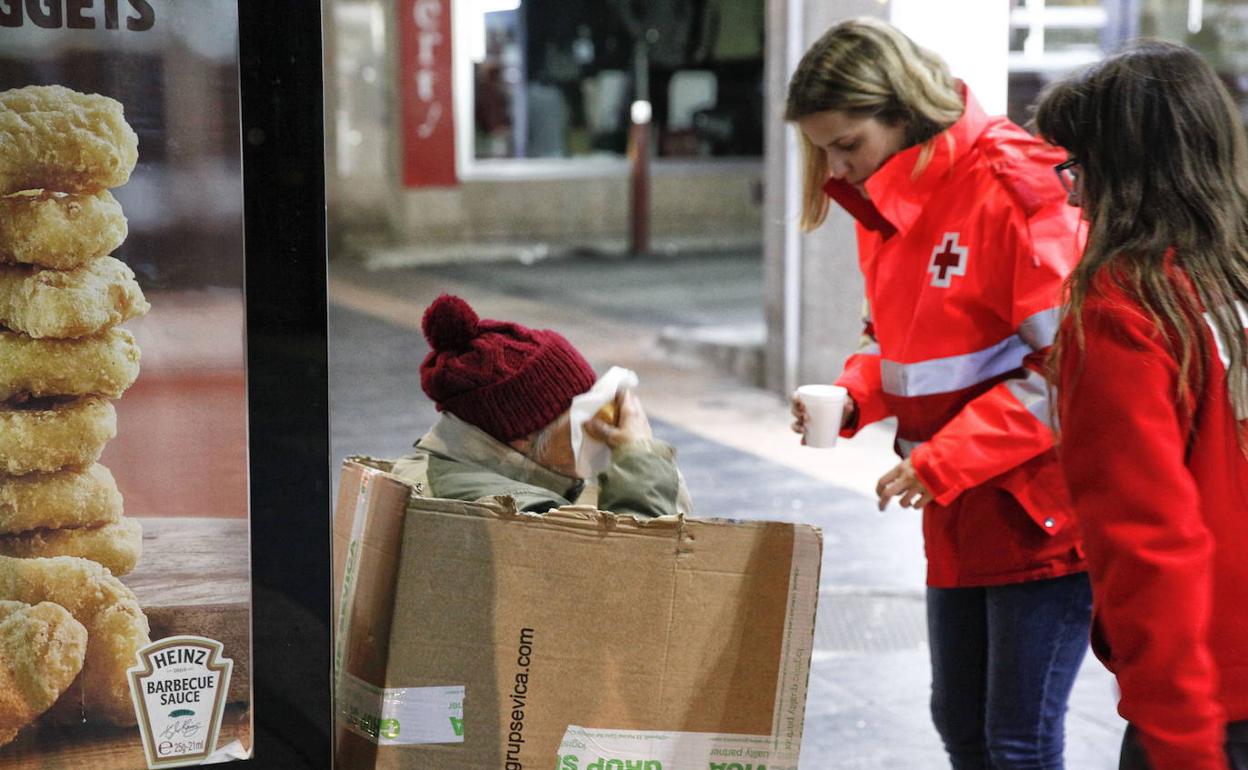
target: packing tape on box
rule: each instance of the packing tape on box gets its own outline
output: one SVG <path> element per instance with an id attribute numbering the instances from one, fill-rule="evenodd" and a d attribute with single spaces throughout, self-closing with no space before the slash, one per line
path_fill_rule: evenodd
<path id="1" fill-rule="evenodd" d="M 379 688 L 345 672 L 339 678 L 337 692 L 338 720 L 351 731 L 382 746 L 464 743 L 463 705 L 465 686 L 451 686 L 402 688 Z"/>
<path id="2" fill-rule="evenodd" d="M 773 740 L 780 749 L 797 757 L 800 751 L 804 714 L 814 642 L 820 569 L 821 545 L 819 532 L 811 527 L 799 526 L 794 528 L 794 550 L 791 562 L 789 592 L 772 723 Z"/>
<path id="3" fill-rule="evenodd" d="M 364 468 L 357 497 L 342 582 L 342 594 L 340 598 L 337 631 L 335 638 L 334 675 L 336 684 L 340 680 L 355 598 L 356 581 L 359 563 L 359 554 L 372 485 L 371 481 L 382 474 L 376 469 Z"/>
<path id="4" fill-rule="evenodd" d="M 703 733 L 614 730 L 569 726 L 561 743 L 555 767 L 582 770 L 737 770 L 751 767 L 772 770 L 798 770 L 798 754 L 778 747 L 774 738 L 767 736 L 732 735 Z"/>

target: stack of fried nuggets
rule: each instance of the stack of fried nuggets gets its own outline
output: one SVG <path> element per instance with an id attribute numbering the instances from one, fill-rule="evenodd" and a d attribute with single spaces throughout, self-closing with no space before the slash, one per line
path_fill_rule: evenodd
<path id="1" fill-rule="evenodd" d="M 0 746 L 51 705 L 58 721 L 96 720 L 123 725 L 135 722 L 124 673 L 148 638 L 148 624 L 132 592 L 116 578 L 134 568 L 142 544 L 138 521 L 122 518 L 122 498 L 109 470 L 97 462 L 106 443 L 116 435 L 116 416 L 111 400 L 120 397 L 138 376 L 139 350 L 131 334 L 117 325 L 147 312 L 149 306 L 129 267 L 108 255 L 126 238 L 127 222 L 109 189 L 126 183 L 137 161 L 137 138 L 115 100 L 49 85 L 0 92 L 0 690 L 11 684 L 19 689 L 0 697 Z"/>

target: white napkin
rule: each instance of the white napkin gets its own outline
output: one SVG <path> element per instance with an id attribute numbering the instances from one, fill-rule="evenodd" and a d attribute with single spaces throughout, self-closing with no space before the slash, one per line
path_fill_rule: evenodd
<path id="1" fill-rule="evenodd" d="M 239 741 L 235 740 L 230 743 L 226 746 L 218 749 L 208 757 L 203 760 L 200 764 L 212 764 L 250 759 L 252 753 L 242 745 Z"/>
<path id="2" fill-rule="evenodd" d="M 603 406 L 613 401 L 621 388 L 636 388 L 640 381 L 634 371 L 613 365 L 588 391 L 572 399 L 570 411 L 571 440 L 578 476 L 585 479 L 593 479 L 611 465 L 611 451 L 608 446 L 584 433 L 582 425 L 593 417 Z"/>

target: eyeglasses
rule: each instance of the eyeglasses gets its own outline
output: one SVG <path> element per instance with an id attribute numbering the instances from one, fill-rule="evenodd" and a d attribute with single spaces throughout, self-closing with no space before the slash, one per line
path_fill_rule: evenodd
<path id="1" fill-rule="evenodd" d="M 1077 169 L 1080 164 L 1078 160 L 1074 158 L 1070 158 L 1064 162 L 1054 166 L 1054 170 L 1068 196 L 1077 193 L 1077 186 L 1079 175 Z"/>

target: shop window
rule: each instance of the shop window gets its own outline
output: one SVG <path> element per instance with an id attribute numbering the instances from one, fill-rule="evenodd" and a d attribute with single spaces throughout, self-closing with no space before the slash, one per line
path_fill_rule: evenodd
<path id="1" fill-rule="evenodd" d="M 1011 119 L 1024 125 L 1031 119 L 1031 110 L 1047 84 L 1101 58 L 1106 50 L 1114 45 L 1116 39 L 1111 22 L 1111 10 L 1098 0 L 1011 0 L 1008 102 L 1008 112 Z"/>
<path id="2" fill-rule="evenodd" d="M 1154 0 L 1144 4 L 1140 14 L 1139 34 L 1184 43 L 1199 52 L 1213 67 L 1220 76 L 1239 106 L 1241 114 L 1248 118 L 1248 7 L 1240 0 Z"/>
<path id="3" fill-rule="evenodd" d="M 652 104 L 654 154 L 669 158 L 711 156 L 755 157 L 762 156 L 765 0 L 473 0 L 469 5 L 460 55 L 471 57 L 472 142 L 474 159 L 620 157 L 626 151 L 631 103 L 645 95 Z"/>
<path id="4" fill-rule="evenodd" d="M 1240 106 L 1241 113 L 1248 116 L 1248 5 L 1239 0 L 1011 0 L 1009 116 L 1018 123 L 1030 121 L 1032 108 L 1046 84 L 1117 50 L 1124 42 L 1144 35 L 1187 44 L 1206 58 L 1223 79 Z"/>

